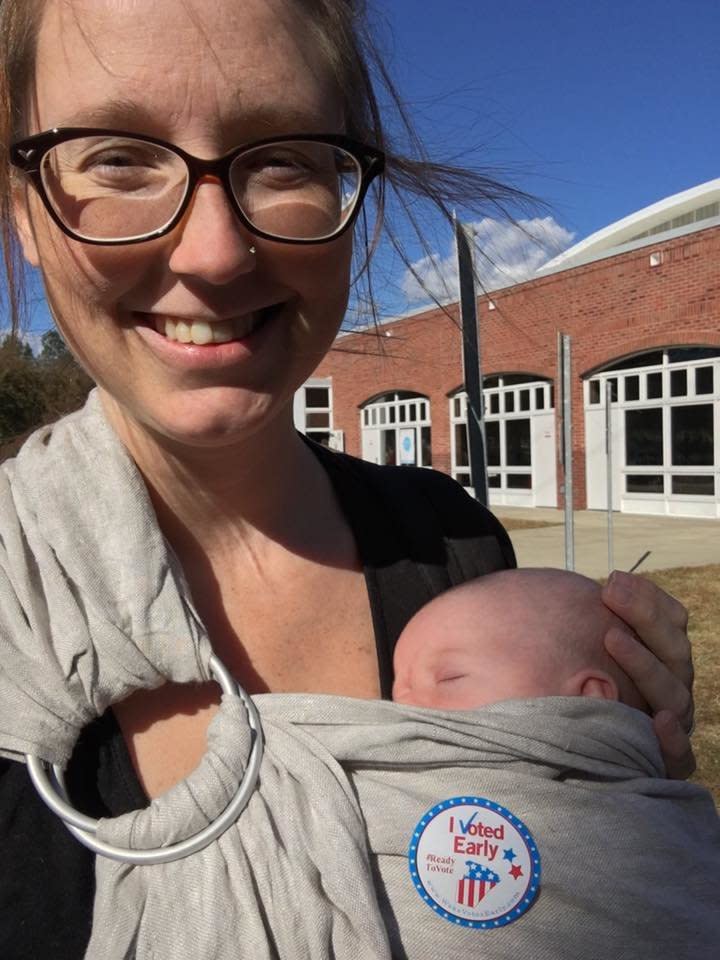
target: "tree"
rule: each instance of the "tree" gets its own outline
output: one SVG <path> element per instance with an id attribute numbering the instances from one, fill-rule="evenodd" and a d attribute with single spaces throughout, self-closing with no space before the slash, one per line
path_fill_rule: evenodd
<path id="1" fill-rule="evenodd" d="M 45 403 L 42 379 L 29 345 L 11 335 L 6 337 L 0 346 L 0 442 L 4 442 L 21 433 L 28 430 L 40 422 L 45 412 Z"/>
<path id="2" fill-rule="evenodd" d="M 69 352 L 64 341 L 56 329 L 52 328 L 44 333 L 41 338 L 41 343 L 40 360 L 45 363 L 69 359 Z"/>

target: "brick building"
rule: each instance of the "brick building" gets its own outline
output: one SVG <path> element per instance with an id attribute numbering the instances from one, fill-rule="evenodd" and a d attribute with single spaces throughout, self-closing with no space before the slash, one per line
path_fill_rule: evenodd
<path id="1" fill-rule="evenodd" d="M 491 504 L 561 506 L 562 476 L 557 457 L 560 423 L 555 405 L 558 331 L 572 337 L 573 464 L 576 507 L 606 508 L 606 381 L 610 380 L 614 509 L 628 512 L 720 517 L 720 178 L 654 204 L 590 236 L 545 266 L 533 279 L 478 298 L 478 317 L 484 384 L 486 442 Z M 432 465 L 470 486 L 458 311 L 457 304 L 413 313 L 370 331 L 343 336 L 295 398 L 297 427 L 315 437 L 373 461 Z"/>

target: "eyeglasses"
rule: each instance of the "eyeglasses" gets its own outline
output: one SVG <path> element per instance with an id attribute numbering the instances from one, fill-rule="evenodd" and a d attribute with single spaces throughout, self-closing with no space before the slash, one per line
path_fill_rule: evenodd
<path id="1" fill-rule="evenodd" d="M 165 235 L 180 221 L 199 182 L 208 177 L 221 182 L 240 222 L 254 235 L 285 243 L 304 244 L 330 242 L 350 227 L 356 217 L 371 181 L 383 171 L 385 159 L 381 151 L 340 135 L 300 135 L 270 138 L 243 145 L 214 160 L 202 160 L 163 140 L 112 130 L 89 128 L 63 128 L 44 132 L 12 144 L 10 162 L 28 175 L 52 218 L 63 232 L 77 241 L 103 245 L 139 243 Z"/>

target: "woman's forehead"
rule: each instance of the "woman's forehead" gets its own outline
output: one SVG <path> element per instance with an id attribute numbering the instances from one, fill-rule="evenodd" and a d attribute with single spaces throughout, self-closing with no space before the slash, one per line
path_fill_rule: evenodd
<path id="1" fill-rule="evenodd" d="M 73 125 L 115 126 L 170 134 L 179 131 L 201 138 L 211 129 L 215 134 L 226 125 L 247 124 L 253 136 L 269 135 L 277 130 L 330 130 L 339 126 L 339 99 L 321 57 L 292 0 L 46 0 L 39 30 L 33 98 L 38 128 Z"/>

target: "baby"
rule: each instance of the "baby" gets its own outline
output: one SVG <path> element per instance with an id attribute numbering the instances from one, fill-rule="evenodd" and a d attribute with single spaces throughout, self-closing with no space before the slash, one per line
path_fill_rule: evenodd
<path id="1" fill-rule="evenodd" d="M 603 637 L 614 624 L 626 631 L 628 627 L 602 603 L 600 585 L 581 575 L 559 570 L 538 568 L 503 571 L 468 582 L 437 597 L 413 617 L 400 636 L 394 655 L 395 679 L 392 698 L 398 703 L 444 710 L 473 710 L 501 700 L 554 696 L 582 696 L 618 701 L 642 710 L 648 709 L 633 683 L 604 650 Z"/>

